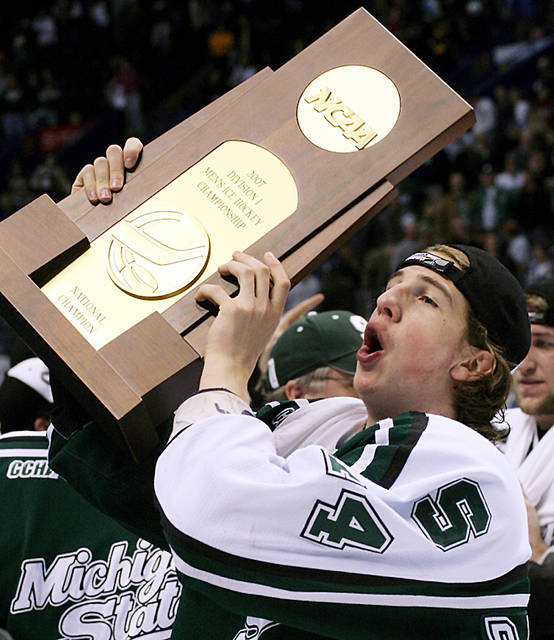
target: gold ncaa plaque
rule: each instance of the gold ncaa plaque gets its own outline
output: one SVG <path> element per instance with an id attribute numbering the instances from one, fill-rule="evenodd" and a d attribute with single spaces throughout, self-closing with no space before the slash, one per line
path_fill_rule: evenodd
<path id="1" fill-rule="evenodd" d="M 298 205 L 298 190 L 290 170 L 277 156 L 259 145 L 239 140 L 228 140 L 220 145 L 92 242 L 88 250 L 43 286 L 42 291 L 59 310 L 96 350 L 101 348 L 155 311 L 161 313 L 214 272 L 219 265 L 229 260 L 234 250 L 245 250 L 294 212 Z"/>
<path id="2" fill-rule="evenodd" d="M 374 145 L 382 140 L 391 132 L 399 117 L 401 105 L 399 92 L 394 83 L 382 72 L 366 66 L 356 65 L 348 65 L 335 68 L 325 72 L 313 80 L 305 89 L 298 103 L 297 110 L 297 117 L 300 128 L 306 137 L 315 145 L 328 151 L 343 153 L 359 151 Z"/>

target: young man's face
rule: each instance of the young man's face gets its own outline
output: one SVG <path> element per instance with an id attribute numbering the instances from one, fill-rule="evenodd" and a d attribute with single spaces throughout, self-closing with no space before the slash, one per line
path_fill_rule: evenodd
<path id="1" fill-rule="evenodd" d="M 452 378 L 449 371 L 460 360 L 467 343 L 466 338 L 468 303 L 450 280 L 425 267 L 409 266 L 393 274 L 384 293 L 378 298 L 377 306 L 368 323 L 363 347 L 358 353 L 358 364 L 354 382 L 355 389 L 366 404 L 371 419 L 379 419 L 410 410 L 448 414 L 444 408 L 452 405 Z"/>
<path id="2" fill-rule="evenodd" d="M 554 416 L 554 327 L 532 323 L 531 327 L 532 341 L 529 353 L 513 374 L 514 389 L 519 407 L 526 413 L 537 416 Z"/>

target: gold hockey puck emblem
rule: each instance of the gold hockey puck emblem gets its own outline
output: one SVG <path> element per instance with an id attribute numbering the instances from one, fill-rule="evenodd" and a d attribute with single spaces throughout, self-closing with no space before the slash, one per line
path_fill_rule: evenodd
<path id="1" fill-rule="evenodd" d="M 192 215 L 177 211 L 154 211 L 123 219 L 108 232 L 111 236 L 107 251 L 107 272 L 114 284 L 129 295 L 144 299 L 162 299 L 178 294 L 193 282 L 203 270 L 208 260 L 210 249 L 209 237 L 203 225 Z"/>

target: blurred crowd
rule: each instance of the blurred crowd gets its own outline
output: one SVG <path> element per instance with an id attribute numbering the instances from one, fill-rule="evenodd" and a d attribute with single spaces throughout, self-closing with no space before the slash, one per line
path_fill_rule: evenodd
<path id="1" fill-rule="evenodd" d="M 190 0 L 180 3 L 158 0 L 147 4 L 133 0 L 53 0 L 36 9 L 29 2 L 18 3 L 0 25 L 0 218 L 5 217 L 46 191 L 55 201 L 69 193 L 71 181 L 81 166 L 103 152 L 107 144 L 138 134 L 146 143 L 268 64 L 274 70 L 359 6 L 359 0 L 339 3 L 292 0 Z M 348 308 L 365 315 L 369 304 L 380 290 L 391 266 L 416 248 L 438 241 L 476 243 L 498 256 L 524 284 L 553 273 L 553 203 L 554 199 L 552 89 L 553 85 L 554 10 L 547 0 L 374 0 L 363 5 L 417 55 L 476 108 L 477 125 L 428 162 L 401 185 L 399 198 L 291 292 L 290 305 L 318 289 L 326 293 L 326 308 Z"/>

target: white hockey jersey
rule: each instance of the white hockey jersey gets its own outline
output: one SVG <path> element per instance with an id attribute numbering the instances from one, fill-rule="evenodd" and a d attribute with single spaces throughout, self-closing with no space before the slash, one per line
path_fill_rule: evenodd
<path id="1" fill-rule="evenodd" d="M 545 541 L 552 546 L 554 542 L 554 466 L 552 462 L 554 455 L 554 428 L 550 428 L 539 440 L 536 421 L 534 417 L 525 413 L 518 408 L 507 410 L 505 418 L 510 427 L 510 432 L 504 449 L 505 455 L 516 471 L 519 480 L 527 497 L 536 509 L 539 521 Z"/>
<path id="2" fill-rule="evenodd" d="M 277 455 L 274 434 L 239 399 L 224 391 L 211 391 L 190 397 L 177 412 L 174 435 L 156 463 L 155 491 L 180 578 L 230 611 L 277 622 L 329 638 L 354 639 L 437 638 L 527 639 L 526 611 L 528 588 L 525 565 L 530 553 L 525 510 L 517 479 L 503 455 L 480 435 L 456 421 L 434 415 L 409 412 L 359 431 L 332 454 L 321 446 L 307 445 L 285 458 Z M 289 420 L 304 422 L 308 433 L 324 415 L 343 419 L 344 400 L 331 399 L 278 410 L 281 428 Z M 357 426 L 345 423 L 345 434 Z"/>

